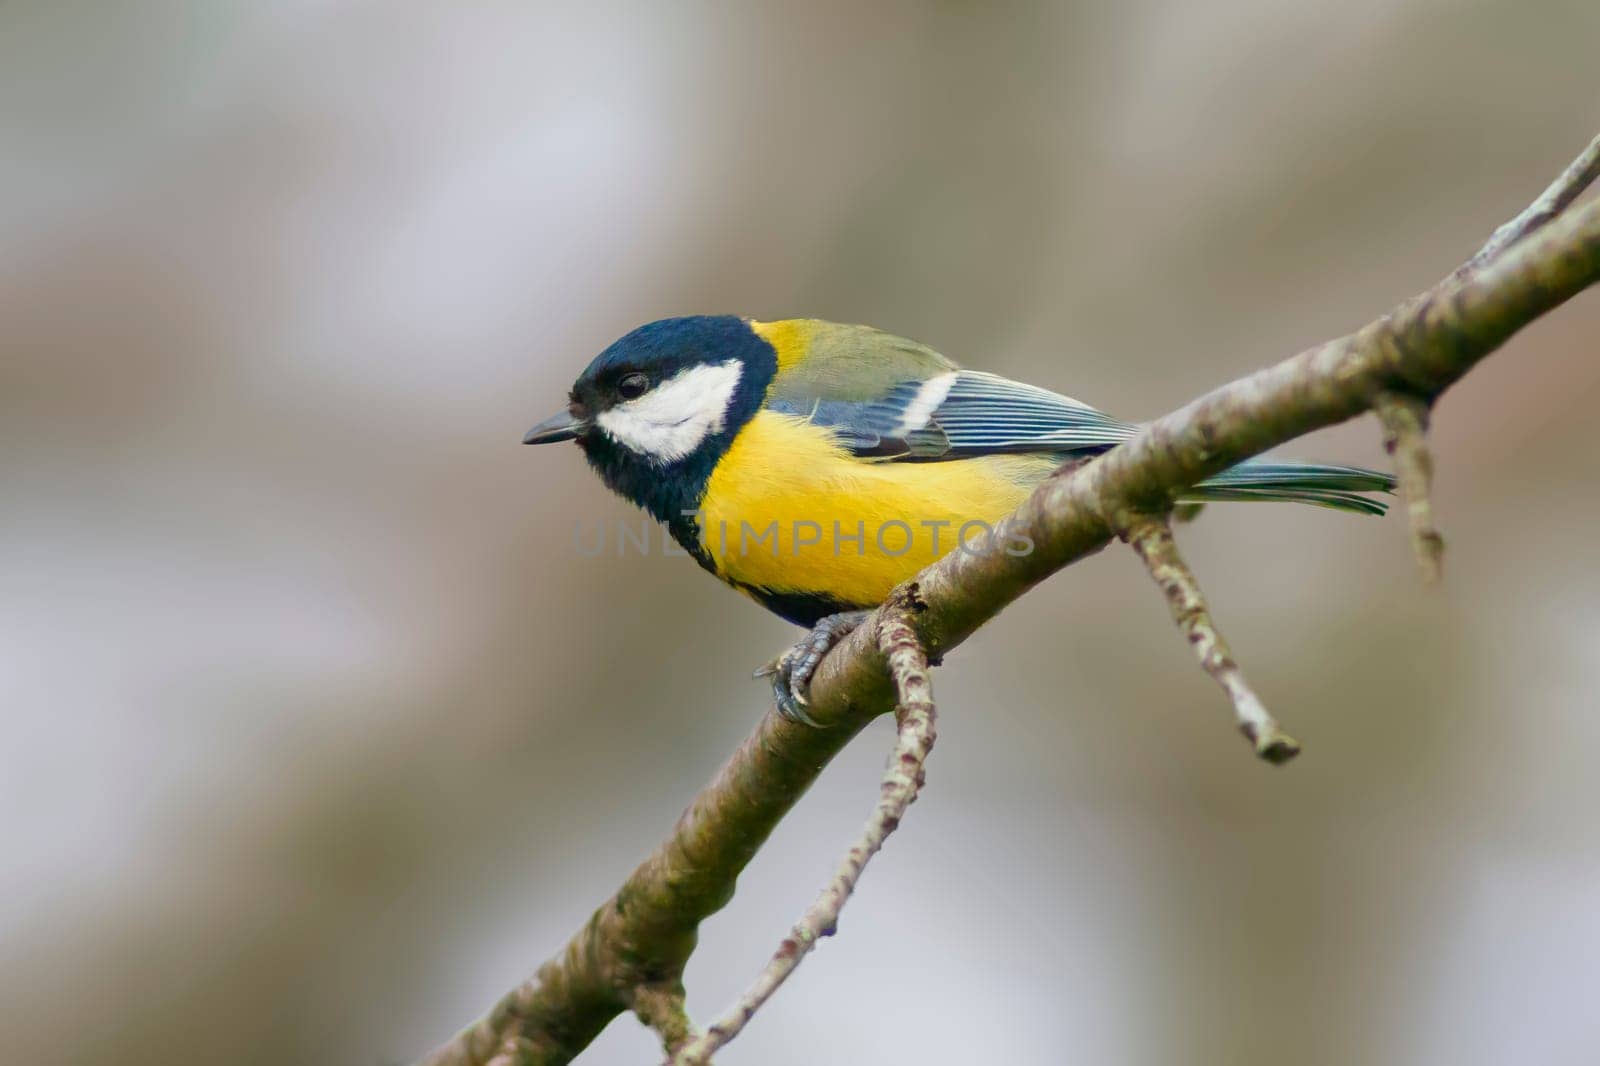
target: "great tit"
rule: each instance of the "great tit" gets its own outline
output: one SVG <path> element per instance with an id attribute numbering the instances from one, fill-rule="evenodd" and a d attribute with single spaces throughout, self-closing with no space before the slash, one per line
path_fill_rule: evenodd
<path id="1" fill-rule="evenodd" d="M 633 330 L 598 355 L 573 385 L 568 408 L 528 430 L 525 445 L 575 440 L 607 486 L 652 514 L 702 567 L 785 619 L 814 631 L 768 668 L 780 712 L 802 721 L 811 674 L 829 647 L 899 584 L 951 550 L 1025 551 L 1028 544 L 988 544 L 985 534 L 1063 463 L 1102 454 L 1138 429 L 1069 397 L 981 371 L 966 370 L 929 347 L 876 329 L 809 319 L 764 322 L 732 316 L 691 316 L 655 321 Z M 1349 467 L 1250 459 L 1196 486 L 1177 502 L 1274 500 L 1310 503 L 1356 513 L 1383 514 L 1387 505 L 1360 494 L 1392 491 L 1389 474 Z"/>

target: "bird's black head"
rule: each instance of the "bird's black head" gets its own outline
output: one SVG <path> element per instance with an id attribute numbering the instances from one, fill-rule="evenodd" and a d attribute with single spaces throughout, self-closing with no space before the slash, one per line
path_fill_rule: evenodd
<path id="1" fill-rule="evenodd" d="M 777 368 L 775 349 L 742 319 L 732 316 L 693 316 L 656 321 L 633 330 L 597 356 L 572 387 L 569 409 L 533 428 L 523 440 L 529 444 L 575 439 L 610 488 L 645 508 L 659 520 L 671 522 L 698 505 L 711 472 L 735 436 L 760 407 Z"/>

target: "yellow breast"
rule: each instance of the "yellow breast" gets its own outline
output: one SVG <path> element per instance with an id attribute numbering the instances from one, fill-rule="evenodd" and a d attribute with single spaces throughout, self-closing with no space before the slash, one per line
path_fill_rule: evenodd
<path id="1" fill-rule="evenodd" d="M 1020 545 L 986 544 L 986 529 L 1014 509 L 1056 465 L 1049 456 L 996 456 L 944 462 L 868 462 L 840 448 L 828 431 L 796 416 L 762 411 L 740 432 L 710 478 L 701 505 L 701 543 L 723 577 L 736 584 L 784 592 L 822 594 L 846 604 L 869 606 L 879 603 L 893 587 L 964 542 L 969 550 L 1022 550 Z"/>

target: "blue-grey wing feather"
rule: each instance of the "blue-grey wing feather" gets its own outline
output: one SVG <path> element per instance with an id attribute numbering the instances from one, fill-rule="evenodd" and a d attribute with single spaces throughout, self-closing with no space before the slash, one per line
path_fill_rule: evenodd
<path id="1" fill-rule="evenodd" d="M 804 417 L 833 431 L 844 446 L 861 457 L 885 460 L 924 461 L 1009 453 L 1038 453 L 1065 454 L 1101 451 L 1132 436 L 1135 427 L 1061 395 L 987 373 L 962 370 L 930 378 L 900 382 L 870 401 L 818 400 L 807 408 L 791 397 L 769 403 L 770 408 Z"/>
<path id="2" fill-rule="evenodd" d="M 1067 458 L 1101 453 L 1133 436 L 1139 428 L 1061 395 L 984 372 L 962 370 L 930 349 L 874 331 L 818 324 L 812 355 L 800 371 L 787 374 L 768 392 L 768 409 L 801 417 L 832 432 L 843 447 L 864 460 L 878 462 L 924 462 L 1009 454 L 1042 454 Z M 1254 459 L 1225 471 L 1180 494 L 1180 500 L 1270 500 L 1309 503 L 1352 512 L 1383 514 L 1385 503 L 1362 494 L 1393 491 L 1392 476 L 1360 468 Z"/>

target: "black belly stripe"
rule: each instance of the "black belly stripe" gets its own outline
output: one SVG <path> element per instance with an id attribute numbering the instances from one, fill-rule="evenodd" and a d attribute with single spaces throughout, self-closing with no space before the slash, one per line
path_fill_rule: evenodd
<path id="1" fill-rule="evenodd" d="M 791 592 L 780 592 L 764 588 L 735 584 L 769 610 L 792 623 L 809 628 L 825 617 L 847 611 L 871 608 L 873 604 L 848 603 L 824 594 Z"/>
<path id="2" fill-rule="evenodd" d="M 824 617 L 846 611 L 870 608 L 876 605 L 851 603 L 821 593 L 784 592 L 738 582 L 731 579 L 717 567 L 715 558 L 706 550 L 700 540 L 698 527 L 692 517 L 681 515 L 667 523 L 669 531 L 682 548 L 690 554 L 701 567 L 733 587 L 748 594 L 760 604 L 789 622 L 809 628 Z"/>

